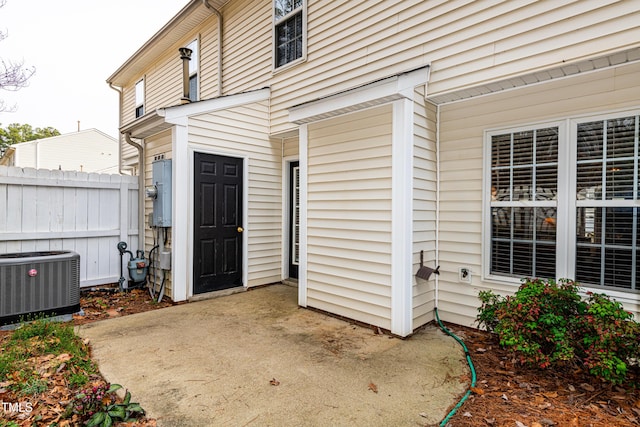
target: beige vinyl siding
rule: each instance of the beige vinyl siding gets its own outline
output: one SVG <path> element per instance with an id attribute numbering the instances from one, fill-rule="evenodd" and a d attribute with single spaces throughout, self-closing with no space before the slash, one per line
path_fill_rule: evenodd
<path id="1" fill-rule="evenodd" d="M 414 115 L 413 202 L 413 273 L 417 272 L 420 266 L 420 251 L 424 250 L 424 265 L 431 268 L 435 268 L 436 258 L 435 248 L 436 240 L 436 107 L 424 101 L 424 87 L 415 93 Z M 433 312 L 435 296 L 434 287 L 435 276 L 428 281 L 414 277 L 412 294 L 413 302 L 413 329 L 427 323 L 433 319 Z"/>
<path id="2" fill-rule="evenodd" d="M 170 50 L 153 69 L 146 73 L 145 84 L 145 114 L 159 108 L 176 105 L 179 105 L 183 94 L 182 73 L 182 61 L 178 52 L 178 47 L 185 45 L 191 41 L 192 37 L 176 46 L 174 50 Z"/>
<path id="3" fill-rule="evenodd" d="M 203 100 L 212 98 L 218 95 L 219 90 L 218 85 L 218 23 L 217 18 L 213 18 L 206 21 L 201 28 L 200 49 L 200 67 L 199 71 L 200 99 Z"/>
<path id="4" fill-rule="evenodd" d="M 217 66 L 215 60 L 211 55 L 217 55 L 216 20 L 212 18 L 204 21 L 202 25 L 182 38 L 180 42 L 176 43 L 154 62 L 154 64 L 130 82 L 124 89 L 123 124 L 128 124 L 135 120 L 135 84 L 144 77 L 145 81 L 145 97 L 144 110 L 146 114 L 159 108 L 180 105 L 183 92 L 182 60 L 180 59 L 179 48 L 187 45 L 196 39 L 200 39 L 200 52 L 204 52 L 204 57 L 200 57 L 200 81 L 202 86 L 210 88 L 212 82 L 215 83 L 217 71 Z M 200 38 L 200 31 L 206 29 L 206 37 Z M 212 89 L 208 89 L 209 96 L 214 96 L 209 93 Z"/>
<path id="5" fill-rule="evenodd" d="M 432 64 L 429 92 L 435 94 L 557 66 L 564 63 L 605 54 L 637 43 L 640 38 L 640 4 L 628 1 L 575 2 L 563 1 L 514 1 L 504 2 L 482 1 L 438 1 L 335 0 L 328 2 L 308 1 L 308 55 L 306 63 L 295 66 L 274 75 L 271 86 L 273 98 L 272 115 L 272 133 L 279 133 L 294 127 L 287 120 L 286 108 L 427 64 Z"/>
<path id="6" fill-rule="evenodd" d="M 172 132 L 168 130 L 153 136 L 145 140 L 145 188 L 153 185 L 152 167 L 154 160 L 162 158 L 167 159 L 172 159 Z M 157 241 L 156 229 L 149 228 L 148 219 L 153 210 L 153 200 L 146 196 L 144 200 L 145 218 L 144 230 L 145 238 L 145 256 L 148 257 L 149 251 L 153 248 L 154 242 L 162 246 L 163 241 Z M 172 296 L 171 274 L 166 273 L 165 295 Z M 171 228 L 168 228 L 166 248 L 171 248 Z M 157 290 L 159 290 L 162 274 L 159 270 L 156 280 Z M 151 280 L 153 271 L 149 271 L 149 280 Z M 157 253 L 153 255 L 157 261 Z M 134 248 L 130 248 L 135 254 Z M 163 239 L 163 233 L 160 238 Z"/>
<path id="7" fill-rule="evenodd" d="M 225 22 L 224 27 L 223 62 L 223 84 L 224 94 L 232 94 L 269 86 L 271 76 L 272 50 L 272 0 L 244 0 L 242 1 L 233 1 L 223 9 Z"/>
<path id="8" fill-rule="evenodd" d="M 514 285 L 493 281 L 482 281 L 482 232 L 483 132 L 488 129 L 507 126 L 516 126 L 552 120 L 559 120 L 584 114 L 604 113 L 619 109 L 640 107 L 640 64 L 633 64 L 534 86 L 441 106 L 441 165 L 440 242 L 439 250 L 441 269 L 439 292 L 439 310 L 443 319 L 460 324 L 472 325 L 479 305 L 476 292 L 486 289 L 492 289 L 498 293 L 507 294 L 517 290 Z M 639 295 L 629 293 L 618 299 L 625 304 L 628 310 L 640 313 Z M 472 285 L 457 282 L 458 269 L 463 266 L 472 268 Z"/>
<path id="9" fill-rule="evenodd" d="M 296 137 L 291 137 L 282 139 L 283 149 L 283 157 L 294 157 L 298 156 L 299 152 L 299 139 Z"/>
<path id="10" fill-rule="evenodd" d="M 130 122 L 135 116 L 135 82 L 130 86 L 123 88 L 123 102 L 122 109 L 120 113 L 120 125 Z M 138 153 L 136 148 L 126 142 L 122 135 L 119 139 L 120 148 L 121 152 L 120 157 L 123 166 L 130 166 L 138 163 Z"/>
<path id="11" fill-rule="evenodd" d="M 390 105 L 342 116 L 309 125 L 308 140 L 308 187 L 307 238 L 307 305 L 343 316 L 389 329 L 391 316 L 391 152 L 392 110 Z"/>
<path id="12" fill-rule="evenodd" d="M 270 140 L 268 136 L 268 102 L 262 102 L 196 116 L 189 119 L 189 142 L 195 150 L 209 151 L 230 156 L 246 157 L 248 168 L 248 187 L 243 195 L 248 200 L 248 222 L 244 228 L 248 236 L 248 245 L 245 249 L 248 253 L 248 282 L 245 286 L 254 286 L 272 283 L 282 279 L 281 264 L 282 246 L 282 164 L 280 140 Z"/>

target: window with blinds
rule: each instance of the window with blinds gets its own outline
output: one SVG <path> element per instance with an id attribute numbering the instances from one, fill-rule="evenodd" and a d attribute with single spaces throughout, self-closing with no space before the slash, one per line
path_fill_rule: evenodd
<path id="1" fill-rule="evenodd" d="M 554 278 L 574 278 L 585 286 L 612 288 L 630 291 L 640 291 L 640 200 L 639 139 L 640 117 L 636 114 L 623 114 L 604 119 L 565 120 L 565 124 L 520 130 L 487 133 L 491 159 L 486 168 L 491 174 L 486 195 L 487 219 L 490 223 L 490 232 L 487 236 L 488 250 L 485 265 L 490 275 L 515 278 L 531 277 Z"/>
<path id="2" fill-rule="evenodd" d="M 303 57 L 304 27 L 303 0 L 274 0 L 274 15 L 275 69 Z"/>
<path id="3" fill-rule="evenodd" d="M 576 189 L 576 279 L 581 283 L 632 289 L 638 289 L 637 281 L 640 277 L 640 244 L 638 208 L 635 203 L 638 199 L 638 116 L 619 118 L 577 124 Z"/>
<path id="4" fill-rule="evenodd" d="M 492 162 L 491 167 L 491 274 L 519 277 L 528 276 L 554 278 L 555 273 L 558 153 L 558 127 L 538 129 L 495 135 L 491 139 Z"/>

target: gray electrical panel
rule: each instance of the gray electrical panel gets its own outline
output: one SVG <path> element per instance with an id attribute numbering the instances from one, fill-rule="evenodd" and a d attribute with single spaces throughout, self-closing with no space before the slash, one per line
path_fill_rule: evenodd
<path id="1" fill-rule="evenodd" d="M 152 176 L 153 184 L 156 188 L 156 196 L 153 201 L 152 226 L 161 227 L 170 227 L 172 222 L 172 161 L 169 159 L 163 159 L 152 162 Z"/>

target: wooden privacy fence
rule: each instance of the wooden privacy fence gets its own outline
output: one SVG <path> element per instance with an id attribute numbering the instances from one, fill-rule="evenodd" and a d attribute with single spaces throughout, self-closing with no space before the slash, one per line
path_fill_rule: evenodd
<path id="1" fill-rule="evenodd" d="M 0 166 L 0 253 L 70 250 L 80 254 L 80 285 L 84 287 L 117 282 L 120 275 L 120 256 L 116 246 L 119 241 L 125 241 L 134 253 L 137 248 L 138 222 L 138 208 L 137 203 L 138 185 L 136 177 L 127 176 Z M 129 277 L 125 268 L 124 276 Z"/>

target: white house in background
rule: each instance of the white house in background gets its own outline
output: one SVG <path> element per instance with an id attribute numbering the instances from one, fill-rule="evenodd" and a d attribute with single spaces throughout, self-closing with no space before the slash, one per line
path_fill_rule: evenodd
<path id="1" fill-rule="evenodd" d="M 442 320 L 472 326 L 479 306 L 478 292 L 489 289 L 505 295 L 518 289 L 521 277 L 577 278 L 586 288 L 610 294 L 639 316 L 640 301 L 640 1 L 341 0 L 192 0 L 107 80 L 120 94 L 121 163 L 139 175 L 142 185 L 150 185 L 157 165 L 171 165 L 171 220 L 162 231 L 146 233 L 147 250 L 157 243 L 171 249 L 171 265 L 166 262 L 166 294 L 179 301 L 227 288 L 239 289 L 298 278 L 299 304 L 371 324 L 404 336 L 433 319 L 436 303 Z M 427 281 L 416 277 L 422 250 L 426 266 L 440 265 L 440 276 Z M 141 200 L 140 214 L 152 211 L 152 201 Z"/>
<path id="2" fill-rule="evenodd" d="M 119 173 L 119 153 L 118 140 L 94 128 L 71 133 L 15 144 L 8 148 L 0 161 L 1 165 L 43 169 L 115 174 Z"/>

